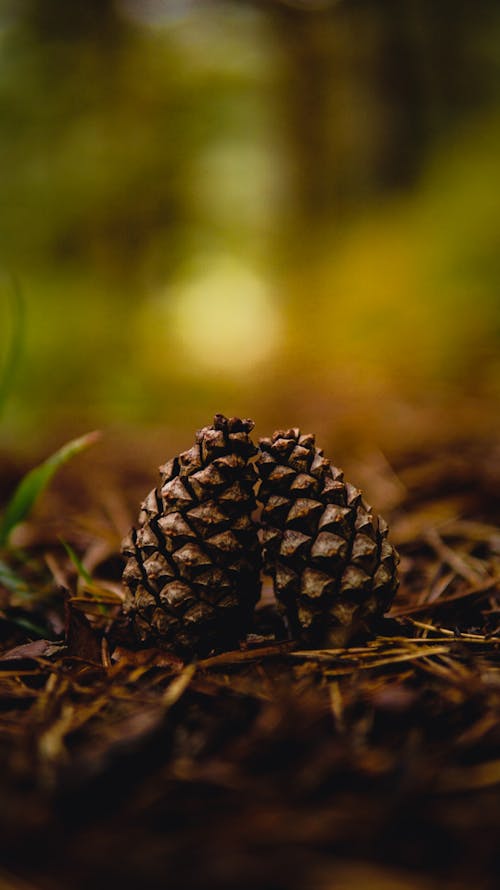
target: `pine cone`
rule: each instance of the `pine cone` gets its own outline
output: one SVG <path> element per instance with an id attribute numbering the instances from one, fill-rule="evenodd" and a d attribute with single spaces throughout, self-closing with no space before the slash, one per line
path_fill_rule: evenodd
<path id="1" fill-rule="evenodd" d="M 368 626 L 370 620 L 387 610 L 396 592 L 398 555 L 387 539 L 387 525 L 383 519 L 373 514 L 357 489 L 343 481 L 343 473 L 331 464 L 316 447 L 314 435 L 301 435 L 298 429 L 275 432 L 272 438 L 261 439 L 258 467 L 262 482 L 257 497 L 263 503 L 262 526 L 259 536 L 263 547 L 264 567 L 273 577 L 276 598 L 293 635 L 310 645 L 346 645 L 358 631 Z"/>
<path id="2" fill-rule="evenodd" d="M 158 642 L 180 653 L 204 655 L 216 648 L 231 648 L 244 638 L 251 625 L 253 610 L 260 593 L 260 551 L 256 525 L 250 516 L 255 504 L 254 489 L 256 470 L 249 460 L 257 451 L 249 436 L 254 422 L 216 415 L 213 426 L 204 428 L 197 433 L 195 445 L 160 468 L 161 482 L 147 497 L 142 505 L 138 525 L 123 542 L 122 551 L 127 558 L 123 579 L 130 591 L 126 607 L 139 639 L 144 642 Z"/>

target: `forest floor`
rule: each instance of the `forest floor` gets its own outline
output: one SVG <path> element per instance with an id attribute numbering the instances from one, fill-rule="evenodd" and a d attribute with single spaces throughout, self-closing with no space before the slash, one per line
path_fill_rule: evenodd
<path id="1" fill-rule="evenodd" d="M 219 654 L 189 666 L 158 648 L 138 651 L 114 644 L 111 629 L 121 598 L 119 544 L 152 480 L 133 447 L 119 461 L 93 463 L 93 452 L 63 471 L 30 521 L 19 529 L 12 549 L 4 555 L 0 591 L 0 886 L 4 890 L 69 890 L 124 888 L 314 890 L 420 890 L 424 888 L 494 890 L 500 868 L 500 513 L 500 440 L 457 441 L 421 453 L 376 454 L 360 463 L 356 483 L 371 492 L 374 505 L 390 522 L 391 538 L 401 553 L 401 586 L 391 610 L 372 637 L 346 649 L 304 651 L 286 638 L 266 583 L 253 634 L 239 651 Z M 13 488 L 19 468 L 5 461 L 0 482 L 5 493 Z M 61 538 L 82 558 L 85 569 L 64 549 Z"/>

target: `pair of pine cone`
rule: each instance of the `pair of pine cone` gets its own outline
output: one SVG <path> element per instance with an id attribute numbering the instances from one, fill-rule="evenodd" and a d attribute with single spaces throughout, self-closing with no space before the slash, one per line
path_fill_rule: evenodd
<path id="1" fill-rule="evenodd" d="M 252 628 L 254 609 L 260 595 L 260 568 L 272 576 L 277 603 L 292 636 L 306 645 L 344 645 L 390 606 L 397 588 L 397 553 L 387 539 L 387 524 L 373 513 L 360 494 L 323 455 L 312 435 L 301 435 L 298 429 L 275 432 L 272 438 L 261 438 L 258 449 L 250 439 L 253 421 L 216 415 L 213 425 L 198 431 L 194 446 L 160 468 L 161 482 L 144 500 L 137 525 L 123 542 L 122 551 L 127 560 L 122 579 L 128 589 L 125 609 L 138 641 L 163 645 L 183 655 L 200 655 L 235 647 Z M 259 520 L 252 517 L 258 502 L 263 506 Z"/>

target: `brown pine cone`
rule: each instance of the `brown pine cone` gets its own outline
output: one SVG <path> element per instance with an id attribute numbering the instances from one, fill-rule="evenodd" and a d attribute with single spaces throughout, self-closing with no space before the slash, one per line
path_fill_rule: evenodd
<path id="1" fill-rule="evenodd" d="M 130 591 L 126 608 L 140 642 L 161 644 L 182 654 L 205 655 L 214 649 L 231 648 L 244 638 L 251 625 L 254 607 L 260 593 L 260 552 L 256 524 L 250 516 L 255 506 L 254 488 L 257 472 L 249 460 L 257 451 L 249 436 L 254 424 L 250 421 L 216 415 L 213 425 L 197 432 L 195 445 L 160 468 L 161 482 L 143 501 L 138 523 L 123 543 L 122 550 L 127 559 L 122 579 Z"/>
<path id="2" fill-rule="evenodd" d="M 310 645 L 344 646 L 359 631 L 369 626 L 370 620 L 387 610 L 396 592 L 398 555 L 387 539 L 387 525 L 383 519 L 373 514 L 357 489 L 344 481 L 342 472 L 331 464 L 316 447 L 314 435 L 301 435 L 299 429 L 291 429 L 260 440 L 258 467 L 261 483 L 257 498 L 263 503 L 262 528 L 259 535 L 263 548 L 264 567 L 273 577 L 276 597 L 293 635 Z"/>

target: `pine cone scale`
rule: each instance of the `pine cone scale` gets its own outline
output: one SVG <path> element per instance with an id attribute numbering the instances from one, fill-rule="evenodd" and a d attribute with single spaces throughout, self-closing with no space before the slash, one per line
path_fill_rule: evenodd
<path id="1" fill-rule="evenodd" d="M 165 644 L 183 654 L 205 654 L 214 648 L 234 646 L 245 635 L 260 588 L 260 551 L 257 538 L 257 528 L 250 515 L 255 506 L 254 487 L 257 472 L 249 462 L 257 450 L 248 436 L 254 424 L 235 418 L 228 420 L 217 414 L 213 426 L 199 430 L 194 446 L 162 466 L 160 485 L 147 496 L 141 507 L 139 526 L 123 542 L 123 552 L 127 559 L 123 580 L 128 589 L 127 610 L 140 641 Z"/>
<path id="2" fill-rule="evenodd" d="M 123 579 L 128 591 L 127 610 L 140 642 L 160 643 L 183 654 L 202 654 L 236 645 L 246 634 L 259 593 L 261 556 L 273 580 L 277 600 L 293 635 L 307 645 L 343 645 L 389 607 L 397 587 L 397 554 L 387 538 L 387 524 L 372 512 L 359 490 L 344 480 L 342 471 L 332 465 L 315 445 L 315 437 L 294 428 L 261 440 L 256 465 L 252 460 L 257 451 L 249 437 L 253 422 L 216 415 L 213 425 L 198 431 L 194 445 L 160 467 L 160 484 L 148 494 L 141 505 L 138 523 L 122 544 L 126 561 Z M 262 512 L 259 528 L 252 514 L 256 505 L 254 488 L 257 482 Z"/>
<path id="3" fill-rule="evenodd" d="M 315 446 L 314 435 L 300 435 L 300 430 L 292 429 L 261 440 L 258 466 L 262 481 L 258 496 L 263 503 L 262 526 L 259 536 L 263 550 L 264 565 L 273 577 L 277 600 L 293 632 L 309 644 L 343 644 L 367 623 L 369 616 L 382 614 L 394 596 L 397 587 L 396 570 L 398 559 L 396 552 L 386 539 L 387 527 L 384 521 L 374 517 L 359 490 L 343 479 L 342 471 L 332 465 Z"/>

